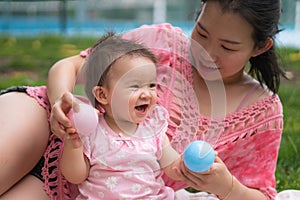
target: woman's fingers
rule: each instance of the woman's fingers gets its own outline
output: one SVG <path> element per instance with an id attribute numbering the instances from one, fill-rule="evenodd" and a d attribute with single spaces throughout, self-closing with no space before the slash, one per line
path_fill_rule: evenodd
<path id="1" fill-rule="evenodd" d="M 194 172 L 190 170 L 182 163 L 181 168 L 181 173 L 183 174 L 185 182 L 191 186 L 196 189 L 203 190 L 207 190 L 209 186 L 214 180 L 217 176 L 218 172 L 219 174 L 221 169 L 220 167 L 225 164 L 223 162 L 217 155 L 215 158 L 215 161 L 211 167 L 207 170 L 203 172 Z"/>
<path id="2" fill-rule="evenodd" d="M 65 128 L 61 125 L 55 120 L 50 119 L 52 120 L 50 120 L 51 131 L 58 136 L 62 137 L 63 136 L 66 134 Z"/>
<path id="3" fill-rule="evenodd" d="M 68 128 L 72 127 L 72 123 L 71 122 L 67 115 L 72 107 L 73 97 L 71 93 L 64 93 L 61 98 L 56 101 L 52 108 L 50 119 L 51 131 L 60 136 L 62 136 L 66 134 L 66 133 L 65 129 Z"/>
<path id="4" fill-rule="evenodd" d="M 201 177 L 197 176 L 194 175 L 193 172 L 188 169 L 185 165 L 183 161 L 181 161 L 180 170 L 184 180 L 185 180 L 186 183 L 192 187 L 196 188 L 197 184 L 198 186 L 200 182 L 201 184 Z"/>

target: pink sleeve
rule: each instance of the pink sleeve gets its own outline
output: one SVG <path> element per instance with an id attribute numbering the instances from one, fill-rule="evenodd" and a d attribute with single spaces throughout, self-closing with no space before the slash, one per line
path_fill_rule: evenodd
<path id="1" fill-rule="evenodd" d="M 80 56 L 84 58 L 86 58 L 90 53 L 92 49 L 93 48 L 88 48 L 80 52 Z"/>
<path id="2" fill-rule="evenodd" d="M 171 53 L 172 51 L 177 50 L 173 48 L 180 45 L 180 40 L 186 40 L 187 37 L 186 37 L 181 29 L 177 27 L 171 26 L 173 25 L 166 23 L 162 23 L 164 24 L 144 25 L 138 28 L 122 34 L 122 38 L 129 40 L 132 40 L 140 44 L 144 45 L 152 50 L 154 54 L 156 54 L 159 58 L 159 52 L 163 52 L 162 51 Z M 179 50 L 178 52 L 174 52 L 176 53 L 180 53 Z"/>

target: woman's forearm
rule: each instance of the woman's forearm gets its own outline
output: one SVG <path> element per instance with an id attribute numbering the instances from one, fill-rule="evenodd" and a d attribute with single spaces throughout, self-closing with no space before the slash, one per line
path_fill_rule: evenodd
<path id="1" fill-rule="evenodd" d="M 227 193 L 220 196 L 218 197 L 222 200 L 241 200 L 239 199 L 248 200 L 254 200 L 252 199 L 259 200 L 267 200 L 267 197 L 260 191 L 256 189 L 249 188 L 240 183 L 233 175 L 233 178 L 232 185 L 230 189 Z"/>
<path id="2" fill-rule="evenodd" d="M 72 92 L 78 78 L 78 75 L 84 61 L 84 58 L 83 58 L 78 55 L 77 56 L 73 56 L 59 61 L 53 65 L 51 69 L 49 70 L 47 82 L 47 95 L 52 106 L 56 100 L 61 97 L 63 93 L 68 92 Z"/>

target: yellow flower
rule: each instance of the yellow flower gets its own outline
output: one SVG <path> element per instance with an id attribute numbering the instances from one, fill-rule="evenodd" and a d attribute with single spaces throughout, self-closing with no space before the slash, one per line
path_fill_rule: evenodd
<path id="1" fill-rule="evenodd" d="M 291 53 L 289 56 L 290 60 L 292 61 L 296 61 L 300 60 L 300 52 L 296 52 L 298 53 Z"/>

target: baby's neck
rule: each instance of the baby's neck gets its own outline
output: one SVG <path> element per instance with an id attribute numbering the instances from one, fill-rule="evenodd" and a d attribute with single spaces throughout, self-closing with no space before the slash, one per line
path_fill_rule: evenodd
<path id="1" fill-rule="evenodd" d="M 116 121 L 115 119 L 110 117 L 106 114 L 105 113 L 104 118 L 105 120 L 108 125 L 115 133 L 120 134 L 127 136 L 135 135 L 134 134 L 138 126 L 138 124 L 128 121 L 120 120 Z"/>

